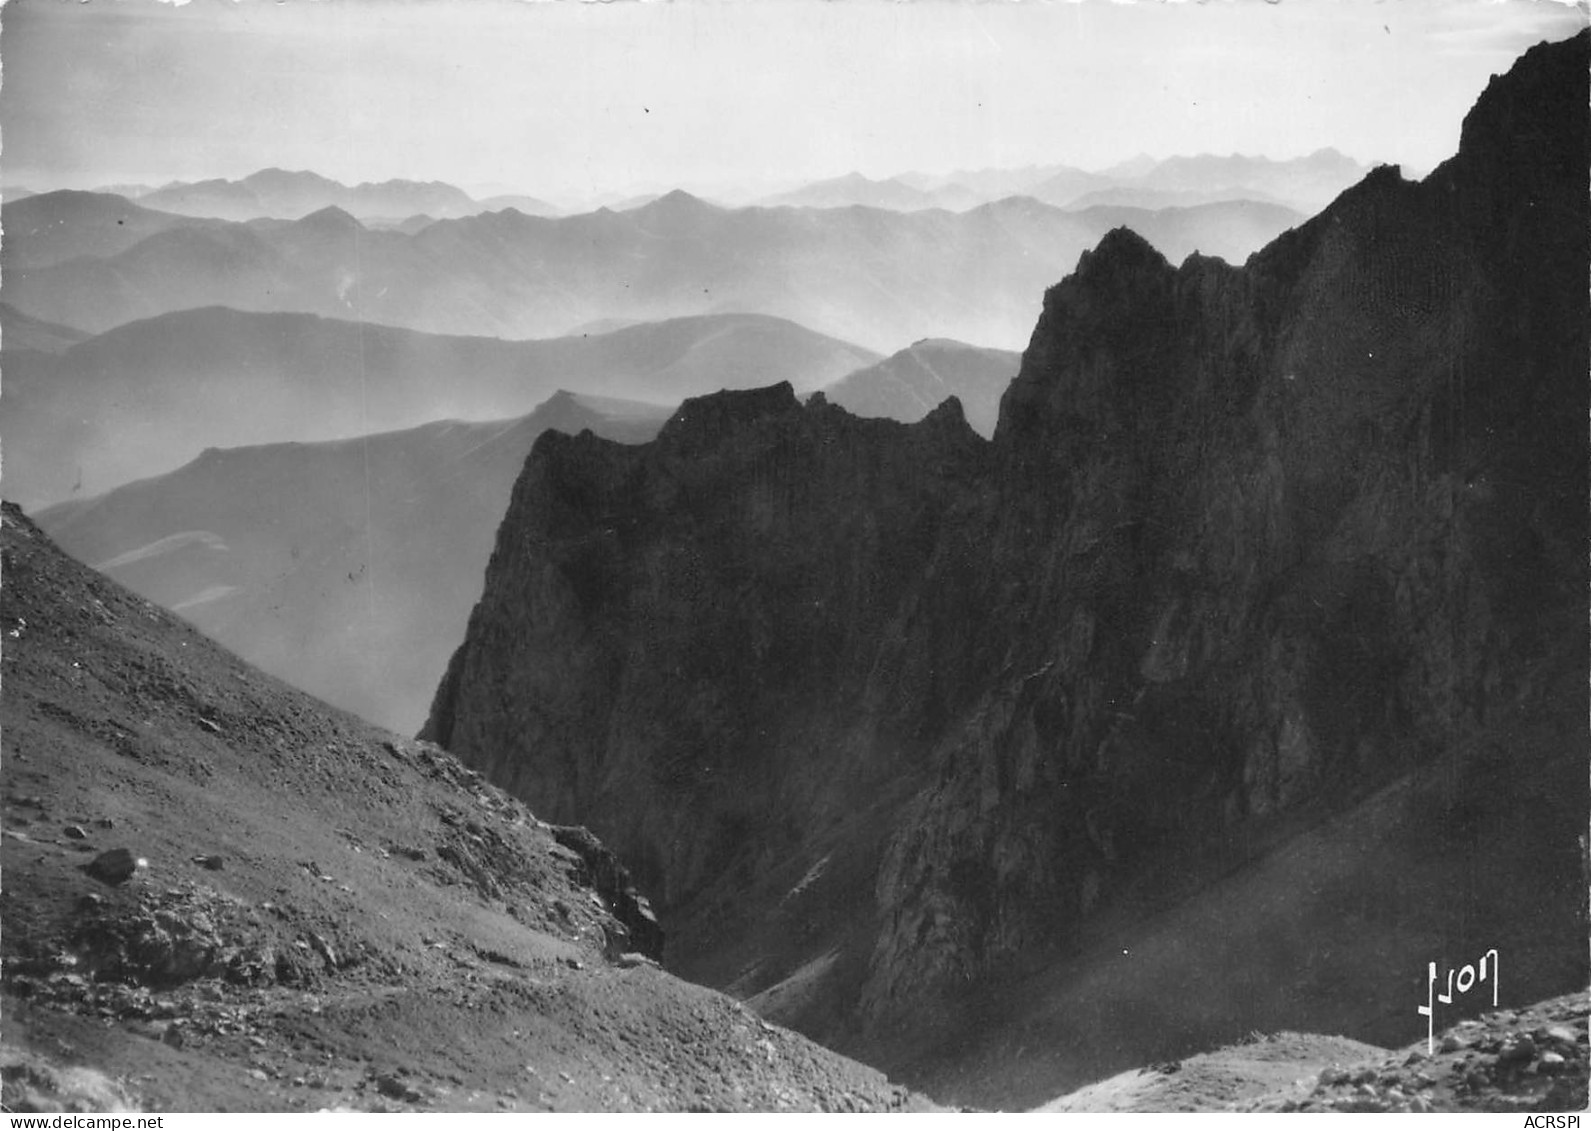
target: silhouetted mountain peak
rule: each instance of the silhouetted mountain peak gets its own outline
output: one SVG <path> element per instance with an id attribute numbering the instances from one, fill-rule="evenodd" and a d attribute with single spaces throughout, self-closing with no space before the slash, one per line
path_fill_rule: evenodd
<path id="1" fill-rule="evenodd" d="M 1088 284 L 1101 279 L 1148 271 L 1160 273 L 1171 270 L 1169 261 L 1145 239 L 1129 227 L 1123 226 L 1110 230 L 1092 250 L 1083 252 L 1074 275 L 1079 283 Z"/>
<path id="2" fill-rule="evenodd" d="M 1481 179 L 1493 181 L 1505 192 L 1511 178 L 1524 178 L 1533 188 L 1539 183 L 1554 182 L 1583 196 L 1591 141 L 1583 124 L 1576 124 L 1576 143 L 1571 152 L 1556 140 L 1563 128 L 1540 111 L 1543 106 L 1580 106 L 1586 104 L 1589 87 L 1587 58 L 1591 51 L 1591 28 L 1562 43 L 1542 43 L 1528 50 L 1508 72 L 1493 76 L 1479 100 L 1464 118 L 1458 155 L 1438 168 L 1451 174 L 1458 167 L 1476 167 Z"/>
<path id="3" fill-rule="evenodd" d="M 945 398 L 924 418 L 923 423 L 930 429 L 937 432 L 963 432 L 969 437 L 976 436 L 967 420 L 961 400 L 955 394 Z"/>
<path id="4" fill-rule="evenodd" d="M 668 218 L 693 217 L 721 211 L 721 209 L 682 189 L 674 189 L 635 210 L 637 215 L 658 218 Z"/>
<path id="5" fill-rule="evenodd" d="M 690 447 L 716 444 L 733 431 L 767 418 L 798 414 L 802 407 L 789 382 L 781 382 L 770 387 L 744 390 L 729 390 L 685 400 L 664 427 L 659 436 L 660 442 Z"/>
<path id="6" fill-rule="evenodd" d="M 1384 199 L 1399 192 L 1409 184 L 1402 176 L 1401 165 L 1378 165 L 1365 174 L 1359 181 L 1345 190 L 1338 198 L 1333 207 L 1333 211 L 1362 206 L 1368 203 Z"/>

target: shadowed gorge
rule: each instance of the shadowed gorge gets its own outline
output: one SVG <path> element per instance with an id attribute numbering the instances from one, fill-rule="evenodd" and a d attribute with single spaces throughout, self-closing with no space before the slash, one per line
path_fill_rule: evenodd
<path id="1" fill-rule="evenodd" d="M 1586 982 L 1581 849 L 1586 800 L 1586 420 L 1587 36 L 1529 51 L 1466 117 L 1459 153 L 1418 184 L 1384 167 L 1239 267 L 1194 255 L 1175 268 L 1138 234 L 1114 230 L 1050 291 L 990 443 L 975 436 L 951 401 L 914 426 L 858 419 L 818 398 L 803 408 L 786 386 L 688 401 L 652 444 L 627 449 L 586 436 L 538 441 L 518 482 L 466 640 L 453 659 L 424 733 L 555 819 L 589 822 L 659 903 L 673 969 L 754 998 L 769 1015 L 890 1066 L 945 1100 L 1038 1102 L 1093 1075 L 1284 1024 L 1397 1043 L 1415 1036 L 1414 984 L 1425 963 L 1505 947 L 1521 997 L 1564 992 Z M 1130 976 L 1108 969 L 1128 936 L 1147 943 Z M 965 1024 L 968 988 L 1002 1004 Z M 1087 1016 L 1063 1016 L 1078 987 L 1091 987 Z"/>

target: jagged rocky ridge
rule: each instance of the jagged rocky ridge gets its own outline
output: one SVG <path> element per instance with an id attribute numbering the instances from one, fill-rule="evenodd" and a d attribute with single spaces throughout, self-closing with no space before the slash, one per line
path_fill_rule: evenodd
<path id="1" fill-rule="evenodd" d="M 1459 881 L 1473 873 L 1538 894 L 1536 925 L 1568 958 L 1533 962 L 1519 991 L 1560 992 L 1583 981 L 1583 925 L 1550 929 L 1583 913 L 1576 836 L 1584 831 L 1586 450 L 1587 36 L 1533 50 L 1489 87 L 1466 120 L 1459 154 L 1418 184 L 1385 167 L 1239 267 L 1195 256 L 1175 268 L 1129 230 L 1114 231 L 1050 292 L 991 443 L 970 432 L 952 401 L 917 426 L 858 420 L 819 400 L 802 407 L 787 387 L 689 401 L 653 444 L 631 450 L 587 436 L 542 438 L 519 481 L 465 642 L 453 659 L 424 732 L 554 819 L 586 822 L 620 853 L 661 908 L 675 968 L 762 999 L 806 1029 L 832 1036 L 911 1015 L 951 986 L 1067 951 L 1105 911 L 1162 906 L 1322 816 L 1345 811 L 1390 782 L 1408 781 L 1406 836 L 1452 858 L 1452 942 L 1485 912 Z M 1517 818 L 1544 832 L 1528 863 L 1473 835 Z M 1423 970 L 1425 951 L 1390 936 L 1376 957 Z"/>

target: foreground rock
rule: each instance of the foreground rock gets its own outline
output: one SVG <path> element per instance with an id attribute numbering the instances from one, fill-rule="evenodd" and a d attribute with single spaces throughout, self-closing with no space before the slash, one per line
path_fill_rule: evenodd
<path id="1" fill-rule="evenodd" d="M 1240 1044 L 1120 1074 L 1049 1102 L 1039 1109 L 1046 1112 L 1107 1111 L 1209 1111 L 1425 1113 L 1438 1111 L 1581 1112 L 1587 1105 L 1587 1015 L 1591 1008 L 1591 996 L 1583 992 L 1544 1001 L 1522 1009 L 1487 1013 L 1438 1034 L 1434 1051 L 1425 1040 L 1392 1052 L 1348 1040 L 1297 1033 L 1257 1034 Z"/>
<path id="2" fill-rule="evenodd" d="M 139 861 L 128 848 L 119 848 L 102 853 L 83 868 L 87 874 L 108 884 L 114 885 L 124 882 L 132 877 L 138 869 Z M 75 839 L 83 839 L 82 835 Z"/>
<path id="3" fill-rule="evenodd" d="M 1442 1036 L 1434 1052 L 1424 1040 L 1397 1051 L 1353 1065 L 1335 1066 L 1320 1073 L 1306 1089 L 1272 1094 L 1248 1106 L 1247 1110 L 1370 1112 L 1478 1111 L 1495 1112 L 1584 1112 L 1588 1102 L 1588 1015 L 1591 1011 L 1591 996 L 1583 992 L 1544 1001 L 1525 1008 L 1490 1012 L 1463 1022 Z"/>
<path id="4" fill-rule="evenodd" d="M 636 949 L 658 950 L 630 875 L 585 831 L 555 829 L 436 747 L 396 738 L 328 708 L 248 667 L 164 612 L 66 558 L 12 505 L 0 512 L 0 558 L 4 571 L 4 867 L 1 1083 L 6 1110 L 888 1110 L 919 1102 L 879 1074 L 763 1021 L 729 998 L 674 979 Z M 79 840 L 58 833 L 68 822 L 85 833 Z"/>

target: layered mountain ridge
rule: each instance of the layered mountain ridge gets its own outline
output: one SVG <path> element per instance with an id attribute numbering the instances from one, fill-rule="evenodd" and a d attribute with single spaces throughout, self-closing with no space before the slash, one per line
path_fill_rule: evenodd
<path id="1" fill-rule="evenodd" d="M 941 174 L 910 172 L 884 180 L 873 180 L 857 173 L 812 183 L 762 199 L 760 204 L 838 207 L 856 204 L 907 211 L 936 208 L 958 211 L 1012 196 L 1029 196 L 1056 207 L 1076 210 L 1099 204 L 1162 207 L 1228 202 L 1272 205 L 1307 211 L 1317 210 L 1367 172 L 1369 168 L 1329 148 L 1283 161 L 1234 153 L 1173 156 L 1159 161 L 1145 155 L 1104 170 L 1090 171 L 1064 165 L 964 170 Z"/>
<path id="2" fill-rule="evenodd" d="M 786 378 L 808 392 L 878 359 L 872 352 L 769 316 L 738 314 L 694 317 L 549 340 L 517 341 L 441 336 L 301 314 L 268 314 L 206 306 L 129 324 L 49 353 L 15 349 L 5 340 L 6 397 L 0 411 L 9 456 L 7 496 L 31 507 L 171 470 L 207 447 L 344 438 L 450 418 L 492 419 L 525 414 L 565 385 L 596 395 L 674 405 L 686 395 Z"/>
<path id="3" fill-rule="evenodd" d="M 301 312 L 441 334 L 523 338 L 556 336 L 599 319 L 650 320 L 751 311 L 776 316 L 882 352 L 933 334 L 988 345 L 1018 345 L 1030 330 L 1037 296 L 1122 216 L 1067 212 L 1028 198 L 1004 199 L 963 212 L 893 212 L 878 208 L 721 208 L 677 190 L 637 208 L 549 219 L 509 209 L 397 228 L 368 226 L 334 205 L 293 220 L 221 221 L 163 213 L 102 194 L 54 192 L 4 205 L 7 301 L 30 316 L 98 333 L 141 319 L 211 304 L 257 312 Z M 1289 209 L 1221 203 L 1138 214 L 1148 236 L 1175 258 L 1195 249 L 1240 260 L 1301 217 Z"/>
<path id="4" fill-rule="evenodd" d="M 537 435 L 549 428 L 577 432 L 587 429 L 624 443 L 653 437 L 670 411 L 650 404 L 606 400 L 561 392 L 524 417 L 480 423 L 442 421 L 399 432 L 316 443 L 279 443 L 207 452 L 174 472 L 124 485 L 102 496 L 65 503 L 37 512 L 37 521 L 65 550 L 148 599 L 174 611 L 244 659 L 336 706 L 401 732 L 417 730 L 449 656 L 460 640 L 515 478 Z"/>
<path id="5" fill-rule="evenodd" d="M 476 200 L 459 188 L 439 181 L 423 182 L 399 179 L 346 185 L 308 171 L 288 171 L 274 168 L 262 170 L 235 181 L 216 179 L 194 182 L 176 182 L 141 193 L 137 198 L 147 207 L 184 215 L 243 220 L 266 218 L 297 219 L 333 205 L 366 219 L 401 219 L 422 214 L 437 218 L 465 216 L 510 206 L 531 215 L 557 212 L 549 203 L 524 195 L 495 196 L 485 200 Z"/>

